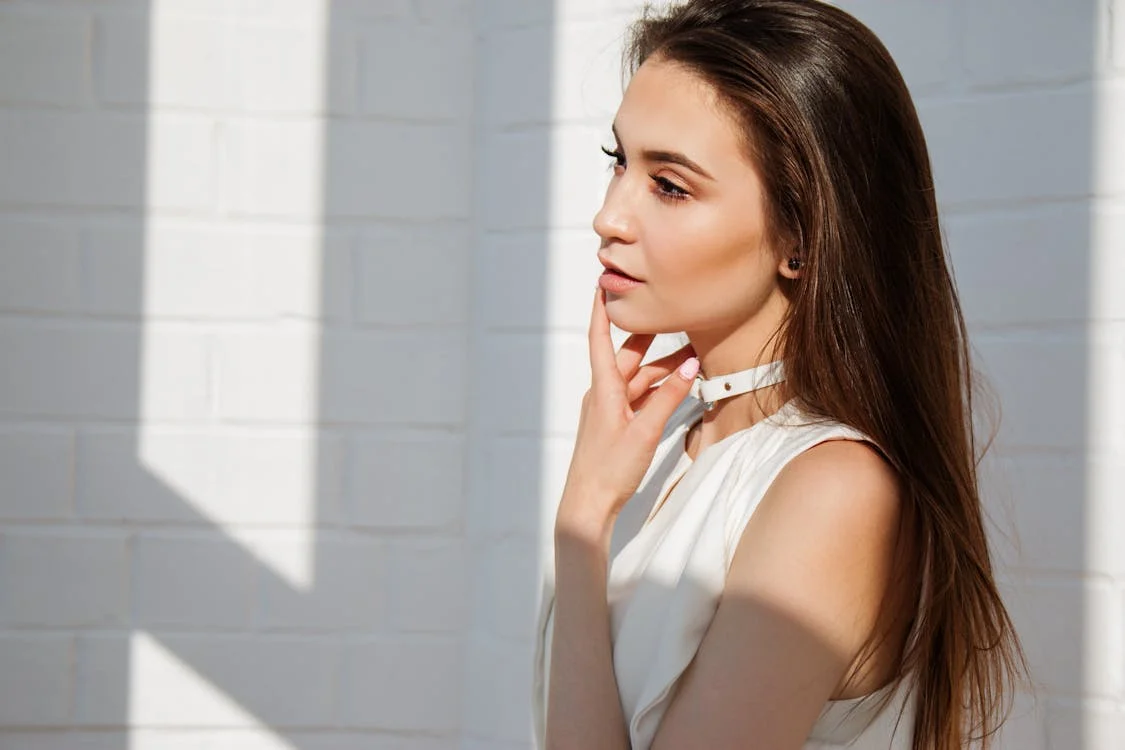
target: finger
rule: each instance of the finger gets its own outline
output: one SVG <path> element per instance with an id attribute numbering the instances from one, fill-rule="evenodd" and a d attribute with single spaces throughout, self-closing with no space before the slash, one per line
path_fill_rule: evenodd
<path id="1" fill-rule="evenodd" d="M 688 358 L 694 356 L 694 352 L 689 345 L 679 350 L 647 364 L 640 368 L 629 381 L 627 388 L 627 395 L 631 403 L 657 382 L 665 378 L 684 363 Z"/>
<path id="2" fill-rule="evenodd" d="M 630 423 L 629 429 L 636 430 L 638 434 L 659 437 L 668 419 L 688 394 L 699 367 L 698 358 L 692 357 L 684 362 L 679 369 L 662 384 L 645 397 L 645 408 L 636 412 L 635 417 Z"/>
<path id="3" fill-rule="evenodd" d="M 645 407 L 651 398 L 659 389 L 650 387 L 635 398 L 631 399 L 630 407 L 634 413 L 638 412 Z"/>
<path id="4" fill-rule="evenodd" d="M 609 321 L 605 308 L 604 291 L 600 289 L 596 290 L 588 334 L 592 384 L 595 390 L 606 392 L 617 390 L 624 391 L 624 383 L 616 366 L 616 357 L 609 327 Z"/>
<path id="5" fill-rule="evenodd" d="M 616 355 L 616 364 L 623 378 L 627 381 L 633 378 L 636 374 L 645 354 L 655 338 L 654 334 L 631 334 L 626 340 Z"/>

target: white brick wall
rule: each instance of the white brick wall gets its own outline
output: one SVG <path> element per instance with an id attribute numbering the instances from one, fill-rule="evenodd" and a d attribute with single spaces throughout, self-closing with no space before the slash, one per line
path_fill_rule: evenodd
<path id="1" fill-rule="evenodd" d="M 586 373 L 583 335 L 596 264 L 591 223 L 607 173 L 601 146 L 618 100 L 619 39 L 635 0 L 11 0 L 0 4 L 0 590 L 0 748 L 40 750 L 291 750 L 528 748 L 531 620 Z M 1054 750 L 1125 747 L 1125 458 L 1125 335 L 1121 249 L 1125 231 L 1125 0 L 846 1 L 890 46 L 915 93 L 930 143 L 951 251 L 981 361 L 1004 406 L 1003 430 L 986 472 L 990 509 L 1016 543 L 996 535 L 1007 592 L 1036 669 L 1038 700 L 1022 699 L 1003 747 Z"/>

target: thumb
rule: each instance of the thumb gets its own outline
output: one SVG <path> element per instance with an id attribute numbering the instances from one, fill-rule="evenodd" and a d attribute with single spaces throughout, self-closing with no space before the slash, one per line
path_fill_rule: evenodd
<path id="1" fill-rule="evenodd" d="M 644 408 L 637 412 L 630 424 L 630 429 L 636 429 L 643 435 L 661 435 L 668 419 L 688 394 L 700 366 L 698 358 L 692 357 L 684 361 L 678 369 L 668 377 L 646 400 Z"/>

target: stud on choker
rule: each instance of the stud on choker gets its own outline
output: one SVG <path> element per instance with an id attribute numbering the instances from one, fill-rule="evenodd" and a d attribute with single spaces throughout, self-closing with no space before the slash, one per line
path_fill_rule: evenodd
<path id="1" fill-rule="evenodd" d="M 703 402 L 705 408 L 710 411 L 718 400 L 750 392 L 785 381 L 783 363 L 780 359 L 753 368 L 708 379 L 699 374 L 691 386 L 691 395 Z"/>

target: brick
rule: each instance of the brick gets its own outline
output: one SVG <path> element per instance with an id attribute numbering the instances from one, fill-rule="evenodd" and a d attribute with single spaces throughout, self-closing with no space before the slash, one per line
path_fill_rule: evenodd
<path id="1" fill-rule="evenodd" d="M 137 535 L 135 543 L 132 570 L 135 622 L 140 625 L 153 627 L 235 628 L 248 626 L 258 563 L 224 533 L 178 533 L 144 532 Z"/>
<path id="2" fill-rule="evenodd" d="M 1125 194 L 1125 142 L 1116 135 L 1125 125 L 1125 77 L 1115 76 L 1097 86 L 1094 110 L 1097 115 L 1095 131 L 1091 150 L 1095 159 L 1093 186 L 1097 196 L 1115 198 Z M 1121 202 L 1116 203 L 1119 210 Z"/>
<path id="3" fill-rule="evenodd" d="M 101 224 L 86 231 L 86 277 L 85 308 L 95 314 L 146 318 L 227 319 L 260 320 L 286 318 L 341 320 L 351 317 L 351 238 L 347 233 L 297 228 L 293 229 L 221 226 L 188 226 L 153 219 L 142 238 L 135 227 L 127 224 Z"/>
<path id="4" fill-rule="evenodd" d="M 69 722 L 71 709 L 70 698 L 70 675 L 74 649 L 72 636 L 59 634 L 20 634 L 0 633 L 0 726 L 10 727 L 15 726 L 30 727 L 55 726 Z"/>
<path id="5" fill-rule="evenodd" d="M 0 156 L 0 202 L 90 208 L 140 208 L 202 211 L 211 207 L 213 193 L 212 160 L 213 123 L 195 115 L 28 111 L 0 113 L 0 131 L 7 153 Z"/>
<path id="6" fill-rule="evenodd" d="M 359 318 L 363 323 L 381 325 L 468 325 L 470 287 L 474 278 L 470 272 L 471 241 L 466 226 L 457 224 L 448 226 L 428 226 L 374 229 L 364 234 L 357 255 L 357 274 L 360 293 Z"/>
<path id="7" fill-rule="evenodd" d="M 216 339 L 216 366 L 218 370 L 217 409 L 223 419 L 306 423 L 317 418 L 318 379 L 317 364 L 319 359 L 321 370 L 328 365 L 321 353 L 316 331 L 312 326 L 288 324 L 263 331 L 221 333 Z"/>
<path id="8" fill-rule="evenodd" d="M 600 150 L 608 136 L 593 128 L 570 126 L 553 132 L 535 131 L 495 134 L 484 138 L 480 185 L 491 199 L 482 210 L 482 225 L 489 230 L 512 230 L 550 227 L 568 229 L 588 229 L 601 205 L 609 175 L 606 158 Z"/>
<path id="9" fill-rule="evenodd" d="M 173 17 L 164 9 L 152 18 L 103 14 L 97 18 L 95 27 L 98 40 L 97 75 L 99 97 L 107 103 L 201 108 L 221 110 L 230 109 L 237 101 L 232 79 L 232 48 L 236 42 L 228 25 L 204 18 Z"/>
<path id="10" fill-rule="evenodd" d="M 398 24 L 384 24 L 371 27 L 362 33 L 363 82 L 362 97 L 363 113 L 380 117 L 412 119 L 466 121 L 472 111 L 474 54 L 472 27 L 445 27 Z M 404 70 L 410 71 L 409 84 L 401 75 Z"/>
<path id="11" fill-rule="evenodd" d="M 534 535 L 539 528 L 541 509 L 535 499 L 541 497 L 544 466 L 542 441 L 536 437 L 493 437 L 482 438 L 481 459 L 474 464 L 481 468 L 473 475 L 477 477 L 477 490 L 470 497 L 471 504 L 466 515 L 467 529 L 472 538 L 495 538 L 518 534 Z"/>
<path id="12" fill-rule="evenodd" d="M 0 747 L 15 750 L 167 750 L 293 750 L 295 746 L 303 750 L 424 750 L 462 750 L 456 738 L 409 737 L 400 735 L 305 729 L 285 732 L 283 736 L 269 728 L 253 729 L 200 729 L 173 727 L 158 729 L 134 727 L 126 731 L 38 730 L 32 731 L 0 730 Z"/>
<path id="13" fill-rule="evenodd" d="M 1089 350 L 1083 331 L 1078 329 L 1064 333 L 1011 335 L 979 335 L 975 337 L 974 363 L 983 373 L 985 383 L 1001 397 L 1004 415 L 997 444 L 1006 451 L 1021 448 L 1077 449 L 1087 444 L 1085 393 L 1074 390 L 1073 384 L 1086 381 Z M 1047 393 L 1056 394 L 1056 398 L 1044 399 Z"/>
<path id="14" fill-rule="evenodd" d="M 1030 4 L 1016 0 L 977 0 L 966 4 L 963 16 L 964 62 L 969 82 L 979 86 L 997 86 L 1033 83 L 1049 83 L 1073 80 L 1090 76 L 1095 68 L 1094 48 L 1098 32 L 1100 5 L 1097 1 L 1051 0 Z"/>
<path id="15" fill-rule="evenodd" d="M 247 525 L 334 523 L 340 520 L 344 445 L 338 437 L 303 430 L 227 431 L 151 427 L 142 436 L 132 429 L 85 429 L 79 437 L 79 514 L 84 518 L 111 521 L 170 522 L 230 528 Z"/>
<path id="16" fill-rule="evenodd" d="M 477 22 L 480 27 L 488 29 L 535 25 L 550 25 L 554 23 L 558 4 L 552 0 L 483 0 L 477 4 L 476 12 Z"/>
<path id="17" fill-rule="evenodd" d="M 486 542 L 475 547 L 473 564 L 476 572 L 474 579 L 477 583 L 475 601 L 477 607 L 473 621 L 479 631 L 494 636 L 519 640 L 528 638 L 535 628 L 537 597 L 540 593 L 541 571 L 538 538 L 534 534 Z"/>
<path id="18" fill-rule="evenodd" d="M 0 413 L 48 416 L 134 418 L 140 413 L 151 419 L 198 418 L 209 413 L 206 344 L 202 334 L 175 330 L 162 330 L 151 324 L 142 328 L 132 325 L 97 325 L 61 322 L 0 321 L 0 344 L 12 366 L 0 369 Z M 138 371 L 144 374 L 145 383 L 137 383 Z"/>
<path id="19" fill-rule="evenodd" d="M 1118 250 L 1125 245 L 1125 208 L 1118 206 L 1092 209 L 1092 235 L 1090 249 L 1092 271 L 1089 276 L 1089 318 L 1098 321 L 1119 321 L 1125 319 L 1125 296 L 1120 293 L 1119 280 L 1125 277 L 1125 255 Z M 1073 275 L 1073 269 L 1068 269 L 1067 275 Z"/>
<path id="20" fill-rule="evenodd" d="M 952 3 L 931 3 L 924 0 L 908 0 L 904 2 L 887 3 L 880 0 L 845 0 L 836 4 L 855 16 L 873 31 L 888 50 L 914 95 L 918 96 L 946 87 L 955 70 L 953 53 L 956 49 L 955 30 L 956 13 Z"/>
<path id="21" fill-rule="evenodd" d="M 0 432 L 0 476 L 4 477 L 3 488 L 0 492 L 0 520 L 62 521 L 73 517 L 75 484 L 75 438 L 68 430 L 55 430 L 9 427 Z"/>
<path id="22" fill-rule="evenodd" d="M 320 533 L 311 540 L 314 568 L 311 583 L 307 588 L 297 588 L 277 576 L 260 575 L 259 610 L 256 616 L 258 627 L 272 630 L 297 628 L 318 630 L 361 629 L 370 630 L 383 624 L 387 618 L 387 586 L 388 556 L 381 541 L 368 537 Z M 279 531 L 256 533 L 258 549 L 276 550 L 270 557 L 277 557 L 288 549 L 290 554 L 308 549 L 310 542 L 306 534 Z"/>
<path id="23" fill-rule="evenodd" d="M 340 435 L 300 429 L 293 431 L 233 434 L 221 437 L 215 444 L 215 498 L 206 503 L 210 516 L 226 524 L 274 524 L 300 526 L 338 523 L 342 517 L 342 507 L 345 445 Z"/>
<path id="24" fill-rule="evenodd" d="M 6 625 L 62 627 L 100 626 L 126 623 L 128 617 L 128 570 L 127 537 L 125 533 L 58 530 L 24 532 L 6 529 L 0 537 L 0 620 Z"/>
<path id="25" fill-rule="evenodd" d="M 349 502 L 353 524 L 358 526 L 409 529 L 449 529 L 461 524 L 464 512 L 464 442 L 460 436 L 371 435 L 354 438 L 347 485 L 350 491 Z"/>
<path id="26" fill-rule="evenodd" d="M 1048 750 L 1067 750 L 1080 747 L 1095 748 L 1113 748 L 1120 745 L 1121 738 L 1125 736 L 1125 710 L 1119 705 L 1090 702 L 1060 701 L 1048 708 Z"/>
<path id="27" fill-rule="evenodd" d="M 550 131 L 537 130 L 506 133 L 491 133 L 484 135 L 477 189 L 490 198 L 480 208 L 480 224 L 485 230 L 500 231 L 543 229 L 550 224 L 550 188 L 548 175 L 551 163 L 552 143 Z"/>
<path id="28" fill-rule="evenodd" d="M 1091 269 L 1095 261 L 1091 254 L 1091 223 L 1089 207 L 1083 205 L 1058 205 L 994 213 L 953 216 L 944 223 L 964 313 L 969 324 L 979 326 L 1028 325 L 1086 321 L 1090 315 L 1090 297 Z"/>
<path id="29" fill-rule="evenodd" d="M 919 109 L 935 171 L 937 196 L 946 208 L 990 201 L 1014 202 L 1035 199 L 1083 197 L 1089 194 L 1094 176 L 1089 140 L 1074 134 L 1094 133 L 1093 92 L 1088 88 L 1005 94 L 955 101 L 919 103 Z M 1025 126 L 1030 122 L 1037 124 L 1033 129 Z"/>
<path id="30" fill-rule="evenodd" d="M 1081 455 L 1023 454 L 999 456 L 992 452 L 981 467 L 982 500 L 992 522 L 991 539 L 994 554 L 1005 567 L 1038 571 L 1064 572 L 1077 575 L 1086 571 L 1089 541 L 1087 537 L 1091 512 L 1087 505 L 1091 493 L 1087 481 L 1087 463 Z"/>
<path id="31" fill-rule="evenodd" d="M 1113 66 L 1119 70 L 1125 69 L 1125 2 L 1121 0 L 1111 0 L 1110 24 L 1111 48 Z"/>
<path id="32" fill-rule="evenodd" d="M 531 685 L 534 645 L 530 642 L 515 643 L 475 637 L 468 645 L 467 668 L 470 675 L 489 675 L 489 689 L 466 691 L 465 730 L 470 736 L 492 740 L 509 742 L 524 741 L 531 733 Z"/>
<path id="33" fill-rule="evenodd" d="M 507 373 L 504 378 L 493 378 L 481 384 L 478 398 L 482 399 L 482 418 L 489 429 L 538 433 L 571 434 L 575 431 L 582 397 L 589 386 L 588 345 L 584 334 L 568 334 L 558 333 L 546 338 L 537 334 L 489 334 L 482 343 L 483 361 L 489 362 L 491 371 Z"/>
<path id="34" fill-rule="evenodd" d="M 459 640 L 444 638 L 401 637 L 358 641 L 345 646 L 341 686 L 342 721 L 346 728 L 372 727 L 387 731 L 446 733 L 458 731 L 461 724 L 463 693 L 463 647 Z"/>
<path id="35" fill-rule="evenodd" d="M 557 28 L 554 37 L 554 74 L 546 79 L 545 88 L 553 93 L 553 122 L 594 120 L 608 133 L 627 84 L 622 77 L 622 59 L 625 22 L 597 20 L 581 23 L 567 23 Z"/>
<path id="36" fill-rule="evenodd" d="M 459 425 L 463 420 L 466 358 L 464 337 L 442 333 L 409 333 L 395 334 L 339 332 L 330 329 L 319 335 L 311 330 L 220 335 L 216 352 L 221 373 L 218 389 L 220 415 L 228 419 L 260 421 L 299 421 L 316 420 L 361 424 Z M 402 377 L 402 368 L 388 363 L 408 363 L 410 377 Z M 318 373 L 309 363 L 320 363 Z M 312 400 L 319 394 L 319 405 Z"/>
<path id="37" fill-rule="evenodd" d="M 1114 698 L 1119 694 L 1125 681 L 1125 660 L 1121 659 L 1120 636 L 1125 625 L 1122 615 L 1122 598 L 1117 588 L 1101 582 L 1089 580 L 1040 581 L 1029 579 L 1007 582 L 1002 588 L 1004 598 L 1028 657 L 1031 672 L 1038 685 L 1054 696 Z M 1107 648 L 1114 657 L 1107 658 Z"/>
<path id="38" fill-rule="evenodd" d="M 469 628 L 470 601 L 473 591 L 469 570 L 469 557 L 465 543 L 461 540 L 439 540 L 427 541 L 402 539 L 388 545 L 388 609 L 394 629 L 407 633 L 461 633 Z"/>
<path id="39" fill-rule="evenodd" d="M 371 122 L 342 122 L 333 128 L 327 149 L 329 182 L 326 190 L 325 209 L 331 217 L 362 217 L 420 221 L 434 221 L 469 218 L 471 183 L 470 169 L 472 149 L 470 129 L 464 125 L 406 125 Z"/>
<path id="40" fill-rule="evenodd" d="M 326 135 L 316 122 L 261 122 L 233 124 L 228 127 L 224 182 L 230 185 L 230 210 L 239 215 L 310 220 L 321 216 L 405 220 L 467 219 L 469 212 L 470 129 L 459 126 L 337 121 Z"/>
<path id="41" fill-rule="evenodd" d="M 996 748 L 1018 748 L 1022 750 L 1047 750 L 1047 713 L 1048 709 L 1046 696 L 1035 696 L 1024 693 L 1016 693 L 1012 698 L 1012 709 L 994 740 Z"/>
<path id="42" fill-rule="evenodd" d="M 462 332 L 444 333 L 409 332 L 398 334 L 354 334 L 328 331 L 323 335 L 324 361 L 321 375 L 324 386 L 323 417 L 332 422 L 363 424 L 462 427 L 465 419 L 468 359 L 466 338 Z"/>
<path id="43" fill-rule="evenodd" d="M 443 25 L 467 27 L 474 23 L 474 17 L 475 3 L 470 0 L 413 0 L 412 4 L 414 16 L 423 23 L 438 25 Z"/>
<path id="44" fill-rule="evenodd" d="M 246 0 L 241 9 L 242 15 L 265 21 L 323 23 L 323 17 L 330 14 L 333 21 L 345 22 L 349 20 L 377 21 L 398 20 L 409 16 L 411 9 L 411 0 L 380 0 L 376 3 L 369 0 L 330 0 L 326 2 L 310 2 L 306 0 Z"/>
<path id="45" fill-rule="evenodd" d="M 1118 324 L 1092 325 L 1088 328 L 1088 344 L 1089 356 L 1087 364 L 1088 386 L 1092 404 L 1097 404 L 1089 408 L 1087 417 L 1089 441 L 1095 451 L 1094 455 L 1123 455 L 1122 449 L 1125 445 L 1125 394 L 1120 387 L 1120 383 L 1125 382 L 1125 326 Z"/>
<path id="46" fill-rule="evenodd" d="M 532 124 L 540 125 L 551 122 L 555 95 L 552 83 L 554 78 L 554 29 L 547 25 L 537 25 L 529 27 L 497 30 L 485 36 L 479 48 L 480 84 L 475 103 L 483 122 L 493 127 Z"/>
<path id="47" fill-rule="evenodd" d="M 0 220 L 0 267 L 5 268 L 0 278 L 0 310 L 27 312 L 72 313 L 81 309 L 81 258 L 78 234 L 75 228 L 62 222 L 43 222 L 18 219 Z"/>
<path id="48" fill-rule="evenodd" d="M 480 254 L 481 282 L 490 292 L 479 299 L 484 324 L 490 328 L 564 328 L 583 330 L 588 326 L 592 291 L 597 278 L 603 270 L 597 259 L 598 237 L 590 230 L 558 230 L 546 236 L 539 232 L 517 232 L 485 235 Z"/>
<path id="49" fill-rule="evenodd" d="M 324 21 L 295 27 L 266 24 L 243 24 L 234 29 L 237 42 L 232 54 L 233 86 L 238 108 L 258 114 L 301 114 L 352 113 L 358 109 L 359 47 L 355 32 L 345 29 L 323 28 Z"/>
<path id="50" fill-rule="evenodd" d="M 1106 451 L 1089 457 L 1085 478 L 1086 482 L 1085 512 L 1088 518 L 1086 528 L 1087 532 L 1086 573 L 1109 575 L 1120 581 L 1125 579 L 1125 548 L 1121 543 L 1121 534 L 1125 526 L 1125 506 L 1121 501 L 1125 488 L 1125 459 L 1119 451 Z M 1120 406 L 1110 417 L 1121 431 Z M 1103 437 L 1094 443 L 1102 445 L 1115 443 Z"/>
<path id="51" fill-rule="evenodd" d="M 274 728 L 334 725 L 332 681 L 340 655 L 337 644 L 313 637 L 262 635 L 183 635 L 139 633 L 131 637 L 124 635 L 80 635 L 77 677 L 76 722 L 91 727 L 120 725 L 127 718 L 130 724 L 153 728 L 234 727 L 259 728 L 263 723 Z"/>
<path id="52" fill-rule="evenodd" d="M 64 16 L 43 16 L 20 13 L 18 9 L 12 8 L 0 15 L 0 99 L 9 105 L 20 103 L 72 106 L 85 106 L 90 100 L 91 92 L 90 71 L 87 63 L 91 48 L 90 22 L 82 15 Z"/>

